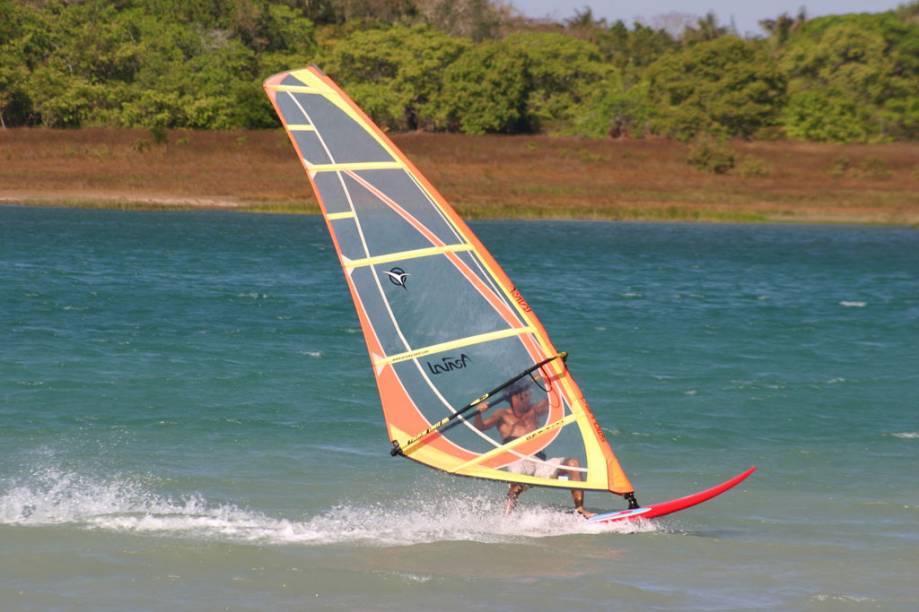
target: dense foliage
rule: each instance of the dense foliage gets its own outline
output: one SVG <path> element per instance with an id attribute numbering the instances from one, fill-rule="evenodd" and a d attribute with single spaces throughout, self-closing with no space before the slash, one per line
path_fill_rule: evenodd
<path id="1" fill-rule="evenodd" d="M 0 121 L 5 126 L 35 125 L 73 127 L 97 125 L 219 129 L 272 127 L 277 123 L 259 85 L 267 75 L 315 62 L 339 82 L 385 129 L 508 133 L 537 132 L 640 137 L 653 134 L 689 140 L 703 133 L 717 137 L 787 137 L 826 141 L 873 141 L 917 138 L 919 127 L 919 5 L 915 1 L 891 12 L 807 18 L 803 14 L 764 21 L 762 38 L 741 38 L 710 15 L 684 24 L 678 33 L 641 24 L 608 23 L 583 10 L 564 23 L 527 20 L 489 0 L 0 0 Z"/>

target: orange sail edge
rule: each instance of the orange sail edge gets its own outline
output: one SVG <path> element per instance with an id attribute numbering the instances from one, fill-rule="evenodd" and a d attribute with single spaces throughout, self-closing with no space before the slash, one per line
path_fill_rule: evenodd
<path id="1" fill-rule="evenodd" d="M 461 217 L 395 144 L 351 99 L 346 93 L 315 65 L 304 69 L 285 71 L 265 79 L 264 86 L 308 175 L 336 249 L 341 258 L 342 253 L 331 221 L 307 159 L 290 132 L 299 126 L 289 127 L 276 101 L 277 91 L 285 88 L 298 91 L 322 86 L 311 78 L 309 87 L 281 85 L 286 77 L 308 71 L 324 85 L 359 118 L 363 128 L 372 133 L 421 185 L 442 212 L 473 247 L 520 316 L 536 331 L 533 348 L 544 354 L 557 354 L 545 329 L 514 284 Z M 585 418 L 592 433 L 595 457 L 591 470 L 605 469 L 605 478 L 592 478 L 590 482 L 540 479 L 508 473 L 492 468 L 501 461 L 488 461 L 469 473 L 451 472 L 450 468 L 476 455 L 457 446 L 436 432 L 423 446 L 431 451 L 405 453 L 409 459 L 452 474 L 487 480 L 507 481 L 554 488 L 606 491 L 621 495 L 634 491 L 631 484 L 571 375 L 565 377 L 565 395 Z M 388 441 L 406 440 L 431 425 L 420 413 L 408 417 L 399 408 L 402 403 L 412 401 L 390 367 L 377 368 L 376 359 L 385 354 L 375 337 L 373 326 L 361 305 L 360 297 L 347 271 L 344 273 L 353 299 L 373 367 L 386 424 Z M 445 453 L 453 458 L 445 462 L 442 455 L 432 460 L 432 453 Z M 606 481 L 601 488 L 598 481 Z"/>
<path id="2" fill-rule="evenodd" d="M 601 449 L 602 449 L 606 462 L 608 489 L 612 494 L 623 495 L 630 493 L 634 493 L 634 488 L 626 474 L 601 428 L 598 422 L 582 397 L 584 413 L 593 428 Z"/>

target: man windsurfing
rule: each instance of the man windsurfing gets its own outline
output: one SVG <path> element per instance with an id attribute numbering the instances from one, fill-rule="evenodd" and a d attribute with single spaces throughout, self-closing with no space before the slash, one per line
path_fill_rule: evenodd
<path id="1" fill-rule="evenodd" d="M 491 407 L 487 402 L 479 405 L 473 423 L 478 430 L 483 431 L 496 426 L 504 445 L 535 430 L 540 426 L 543 415 L 549 410 L 548 398 L 534 404 L 530 387 L 523 379 L 510 386 L 507 395 L 495 402 L 507 401 L 511 407 L 498 409 L 490 416 L 484 419 L 482 415 Z M 532 456 L 519 459 L 506 467 L 509 472 L 542 478 L 557 478 L 564 473 L 571 480 L 582 481 L 579 459 L 560 457 L 547 458 L 543 452 L 539 452 Z M 529 486 L 519 483 L 511 483 L 507 494 L 506 513 L 508 514 L 515 508 L 519 495 Z M 585 518 L 595 515 L 584 508 L 584 491 L 579 489 L 572 489 L 571 493 L 576 512 Z"/>

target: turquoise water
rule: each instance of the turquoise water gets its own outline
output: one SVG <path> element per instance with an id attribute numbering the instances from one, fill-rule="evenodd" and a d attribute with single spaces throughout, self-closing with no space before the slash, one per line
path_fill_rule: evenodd
<path id="1" fill-rule="evenodd" d="M 656 523 L 601 529 L 572 516 L 565 492 L 529 491 L 513 517 L 501 516 L 504 489 L 500 484 L 450 478 L 401 459 L 391 459 L 361 333 L 324 226 L 319 218 L 211 213 L 143 213 L 0 207 L 0 610 L 123 609 L 560 609 L 915 609 L 919 599 L 919 231 L 886 228 L 633 224 L 558 222 L 487 222 L 473 226 L 540 316 L 558 348 L 571 352 L 569 364 L 644 502 L 667 500 L 715 484 L 754 463 L 761 470 L 738 489 L 708 504 Z M 621 507 L 621 501 L 592 492 L 586 502 L 595 511 Z"/>

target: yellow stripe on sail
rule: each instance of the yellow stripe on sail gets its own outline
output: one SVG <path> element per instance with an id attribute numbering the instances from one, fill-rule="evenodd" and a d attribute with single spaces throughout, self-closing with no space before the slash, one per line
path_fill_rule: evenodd
<path id="1" fill-rule="evenodd" d="M 528 441 L 533 439 L 550 431 L 564 426 L 576 420 L 576 415 L 571 414 L 552 423 L 550 423 L 524 436 L 522 436 L 504 445 L 496 448 L 475 458 L 464 463 L 457 467 L 451 469 L 449 473 L 457 473 L 468 468 L 473 467 L 495 456 L 517 447 Z"/>
<path id="2" fill-rule="evenodd" d="M 278 91 L 284 91 L 298 93 L 310 93 L 314 94 L 319 93 L 316 88 L 303 86 L 293 85 L 283 85 L 279 84 L 277 85 L 268 85 L 269 88 Z"/>
<path id="3" fill-rule="evenodd" d="M 325 217 L 329 220 L 336 220 L 353 218 L 356 216 L 354 212 L 349 211 L 345 212 L 332 213 L 328 214 Z"/>
<path id="4" fill-rule="evenodd" d="M 469 251 L 473 249 L 472 245 L 466 244 L 458 244 L 439 247 L 432 247 L 391 253 L 373 257 L 351 260 L 344 265 L 349 268 L 353 268 L 411 259 L 452 252 Z"/>
<path id="5" fill-rule="evenodd" d="M 378 368 L 391 364 L 402 362 L 431 354 L 455 349 L 534 332 L 533 327 L 524 327 L 522 328 L 513 328 L 471 336 L 418 349 L 374 360 L 374 365 Z"/>
<path id="6" fill-rule="evenodd" d="M 290 131 L 315 131 L 315 126 L 308 124 L 289 124 L 285 127 Z"/>
<path id="7" fill-rule="evenodd" d="M 381 162 L 365 162 L 343 163 L 321 164 L 312 164 L 308 166 L 309 171 L 313 173 L 326 172 L 351 171 L 387 169 L 403 169 L 404 165 L 400 162 L 389 162 L 383 161 Z"/>

